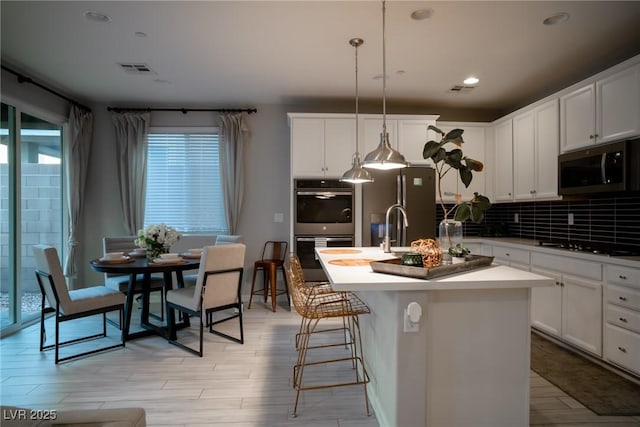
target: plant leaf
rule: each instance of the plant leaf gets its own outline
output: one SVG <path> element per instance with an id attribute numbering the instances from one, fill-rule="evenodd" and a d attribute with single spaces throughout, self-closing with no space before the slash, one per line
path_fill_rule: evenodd
<path id="1" fill-rule="evenodd" d="M 483 212 L 491 207 L 491 203 L 488 197 L 481 195 L 476 192 L 475 192 L 473 198 L 471 202 L 477 209 L 481 209 Z"/>
<path id="2" fill-rule="evenodd" d="M 473 177 L 472 172 L 465 168 L 460 168 L 459 171 L 459 175 L 462 182 L 465 186 L 467 189 L 471 182 Z"/>
<path id="3" fill-rule="evenodd" d="M 432 130 L 437 133 L 441 135 L 444 135 L 444 132 L 435 126 L 433 125 L 429 125 L 427 131 Z"/>
<path id="4" fill-rule="evenodd" d="M 473 206 L 473 203 L 470 209 L 470 214 L 471 220 L 475 223 L 481 223 L 484 217 L 484 212 L 483 210 Z"/>
<path id="5" fill-rule="evenodd" d="M 466 221 L 470 216 L 471 212 L 469 204 L 467 202 L 460 204 L 457 208 L 455 214 L 454 219 L 458 221 Z"/>
<path id="6" fill-rule="evenodd" d="M 423 158 L 425 159 L 432 158 L 437 152 L 440 148 L 441 144 L 435 141 L 432 140 L 425 143 L 423 150 Z"/>
<path id="7" fill-rule="evenodd" d="M 484 166 L 482 162 L 466 157 L 464 158 L 468 170 L 473 171 L 480 172 L 482 171 Z"/>
<path id="8" fill-rule="evenodd" d="M 440 147 L 435 154 L 431 156 L 431 159 L 435 162 L 433 163 L 437 163 L 443 160 L 446 160 L 447 158 L 447 154 L 445 149 Z"/>
<path id="9" fill-rule="evenodd" d="M 462 143 L 464 143 L 462 136 L 464 132 L 464 130 L 460 129 L 453 129 L 444 136 L 442 140 L 442 143 L 453 143 L 456 145 L 461 146 Z"/>

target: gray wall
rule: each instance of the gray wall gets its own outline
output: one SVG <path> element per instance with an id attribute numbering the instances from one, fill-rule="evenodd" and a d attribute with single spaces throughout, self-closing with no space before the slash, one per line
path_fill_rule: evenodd
<path id="1" fill-rule="evenodd" d="M 244 235 L 247 246 L 247 267 L 252 267 L 253 261 L 259 257 L 264 240 L 289 240 L 290 186 L 289 131 L 286 112 L 353 112 L 353 101 L 347 96 L 344 100 L 324 101 L 312 100 L 294 105 L 277 104 L 269 105 L 255 105 L 259 112 L 248 116 L 252 137 L 246 152 L 246 177 L 245 200 L 238 233 Z M 106 235 L 125 235 L 117 181 L 117 166 L 115 152 L 114 131 L 107 105 L 87 102 L 82 99 L 76 99 L 92 108 L 94 116 L 94 138 L 87 181 L 83 216 L 79 225 L 80 248 L 78 260 L 78 278 L 76 286 L 91 283 L 103 283 L 103 275 L 91 270 L 87 263 L 102 254 L 101 238 Z M 28 107 L 32 114 L 61 123 L 68 116 L 69 104 L 33 85 L 16 83 L 16 77 L 2 70 L 2 93 L 3 101 Z M 152 112 L 152 126 L 217 126 L 217 117 L 214 113 L 192 112 L 185 115 L 179 112 Z M 495 112 L 483 111 L 443 111 L 441 119 L 467 121 L 488 121 L 495 117 Z M 396 105 L 389 101 L 386 111 L 391 114 L 439 114 L 409 105 Z M 380 100 L 362 100 L 361 112 L 378 113 L 381 108 Z M 274 223 L 274 213 L 284 213 L 284 222 Z M 247 269 L 245 283 L 251 279 L 252 269 Z M 186 104 L 177 107 L 190 107 Z M 203 108 L 208 106 L 190 106 Z"/>

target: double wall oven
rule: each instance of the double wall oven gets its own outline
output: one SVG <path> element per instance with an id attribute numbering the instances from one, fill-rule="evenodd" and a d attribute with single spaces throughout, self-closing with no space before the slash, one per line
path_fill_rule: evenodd
<path id="1" fill-rule="evenodd" d="M 353 215 L 354 205 L 354 190 L 352 184 L 340 182 L 339 180 L 297 179 L 294 183 L 294 196 L 295 210 L 294 221 L 295 251 L 301 262 L 305 275 L 305 279 L 310 281 L 327 280 L 315 254 L 315 247 L 350 247 L 354 245 L 354 238 L 355 228 Z"/>

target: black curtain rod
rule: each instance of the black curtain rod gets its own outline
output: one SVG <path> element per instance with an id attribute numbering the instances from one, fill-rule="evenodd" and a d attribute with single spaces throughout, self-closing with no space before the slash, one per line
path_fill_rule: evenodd
<path id="1" fill-rule="evenodd" d="M 166 111 L 181 112 L 186 115 L 189 112 L 219 112 L 228 113 L 247 112 L 248 114 L 257 113 L 257 108 L 239 109 L 226 109 L 216 108 L 210 109 L 180 108 L 129 108 L 111 107 L 107 107 L 108 111 L 111 111 L 119 113 L 124 112 L 143 112 L 162 111 Z"/>
<path id="2" fill-rule="evenodd" d="M 77 106 L 89 112 L 91 112 L 90 108 L 58 92 L 35 81 L 29 77 L 22 74 L 3 65 L 2 64 L 2 69 L 16 76 L 19 83 L 28 83 L 38 87 L 54 95 L 67 101 L 72 104 Z"/>

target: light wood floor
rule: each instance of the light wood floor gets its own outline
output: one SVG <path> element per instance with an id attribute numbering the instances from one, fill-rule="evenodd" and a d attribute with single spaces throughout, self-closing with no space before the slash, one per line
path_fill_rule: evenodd
<path id="1" fill-rule="evenodd" d="M 245 311 L 245 345 L 239 345 L 205 332 L 205 358 L 199 358 L 169 344 L 160 337 L 148 337 L 128 342 L 125 348 L 55 366 L 52 352 L 39 353 L 38 348 L 38 326 L 33 326 L 0 341 L 0 387 L 2 404 L 45 409 L 89 409 L 139 406 L 145 408 L 148 426 L 220 426 L 243 427 L 247 426 L 368 427 L 378 426 L 375 415 L 367 416 L 361 387 L 349 387 L 309 391 L 302 394 L 297 417 L 291 415 L 295 394 L 291 387 L 292 366 L 296 356 L 293 341 L 299 322 L 297 315 L 280 306 L 275 314 L 260 303 L 254 303 L 253 309 Z M 598 417 L 535 373 L 531 373 L 531 426 L 640 426 L 640 417 Z M 326 380 L 342 374 L 341 369 L 321 369 L 306 378 Z M 197 335 L 194 331 L 181 331 L 180 336 L 196 344 Z M 223 328 L 233 334 L 238 329 L 234 320 Z M 116 328 L 108 327 L 112 337 L 117 335 Z M 69 323 L 67 329 L 78 329 L 77 325 Z M 53 327 L 49 325 L 48 333 L 53 335 Z"/>

